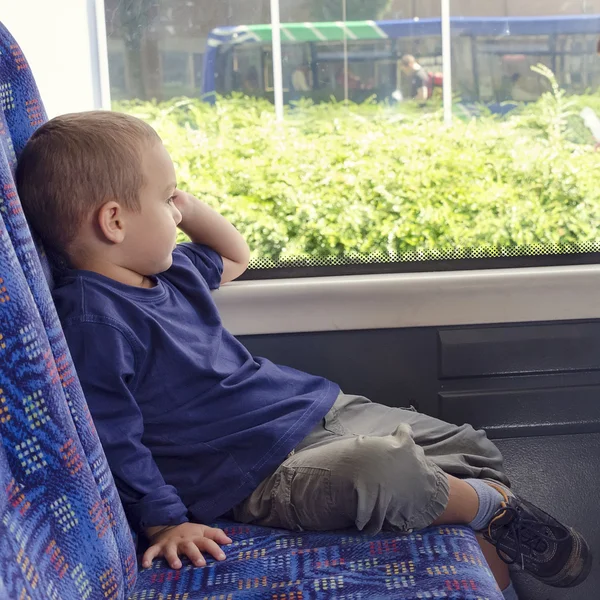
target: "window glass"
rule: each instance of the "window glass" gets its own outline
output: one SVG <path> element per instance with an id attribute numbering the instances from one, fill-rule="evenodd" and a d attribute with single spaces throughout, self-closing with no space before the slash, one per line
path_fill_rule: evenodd
<path id="1" fill-rule="evenodd" d="M 177 166 L 181 186 L 221 211 L 244 233 L 253 250 L 253 274 L 312 274 L 314 267 L 342 267 L 338 272 L 509 266 L 597 260 L 597 231 L 600 224 L 600 177 L 594 145 L 600 142 L 600 0 L 451 0 L 451 60 L 445 73 L 440 0 L 280 0 L 282 93 L 286 112 L 282 123 L 277 122 L 270 0 L 105 0 L 111 89 L 115 108 L 142 117 L 158 129 Z M 444 113 L 444 85 L 450 92 Z"/>
<path id="2" fill-rule="evenodd" d="M 451 216 L 453 229 L 467 223 L 462 239 L 465 245 L 478 248 L 482 255 L 555 256 L 598 251 L 597 232 L 600 222 L 597 209 L 599 176 L 593 166 L 595 160 L 593 128 L 598 132 L 600 112 L 598 41 L 600 37 L 600 1 L 560 0 L 507 0 L 487 3 L 452 2 L 452 67 L 454 114 L 457 127 L 470 136 L 456 143 L 450 167 L 456 184 L 453 202 L 460 207 Z"/>
<path id="3" fill-rule="evenodd" d="M 193 53 L 180 52 L 176 51 L 163 51 L 161 54 L 162 62 L 161 67 L 162 79 L 166 92 L 176 94 L 178 89 L 183 90 L 193 87 L 193 74 L 190 70 L 190 61 L 193 60 Z"/>
<path id="4" fill-rule="evenodd" d="M 122 49 L 111 51 L 109 48 L 108 55 L 108 59 L 110 75 L 110 84 L 111 94 L 113 99 L 124 99 L 129 97 L 127 86 L 127 76 L 124 55 L 124 53 Z"/>
<path id="5" fill-rule="evenodd" d="M 233 49 L 233 69 L 235 76 L 231 82 L 231 91 L 238 90 L 250 96 L 260 96 L 265 89 L 265 74 L 266 65 L 263 54 L 259 48 L 254 46 L 248 47 L 241 46 Z"/>

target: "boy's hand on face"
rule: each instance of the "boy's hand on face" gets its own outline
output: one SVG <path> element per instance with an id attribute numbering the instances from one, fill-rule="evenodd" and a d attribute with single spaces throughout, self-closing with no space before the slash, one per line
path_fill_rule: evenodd
<path id="1" fill-rule="evenodd" d="M 186 213 L 188 213 L 188 218 L 190 211 L 193 207 L 194 202 L 200 202 L 189 194 L 181 190 L 175 190 L 173 197 L 173 203 L 182 215 L 182 223 L 185 218 Z"/>
<path id="2" fill-rule="evenodd" d="M 179 555 L 187 556 L 194 565 L 200 567 L 206 566 L 206 562 L 201 552 L 207 552 L 216 559 L 220 561 L 225 560 L 226 556 L 219 545 L 231 545 L 232 541 L 222 530 L 190 522 L 171 527 L 162 528 L 158 527 L 149 528 L 146 532 L 150 540 L 151 544 L 142 558 L 142 568 L 149 568 L 154 558 L 164 556 L 171 568 L 180 569 L 182 565 Z"/>
<path id="3" fill-rule="evenodd" d="M 221 280 L 221 284 L 227 283 L 239 277 L 247 268 L 250 260 L 250 251 L 247 244 L 235 227 L 208 205 L 189 194 L 180 190 L 176 190 L 173 195 L 172 200 L 174 207 L 178 209 L 181 215 L 179 227 L 194 243 L 205 245 L 211 248 L 223 257 L 223 270 Z"/>

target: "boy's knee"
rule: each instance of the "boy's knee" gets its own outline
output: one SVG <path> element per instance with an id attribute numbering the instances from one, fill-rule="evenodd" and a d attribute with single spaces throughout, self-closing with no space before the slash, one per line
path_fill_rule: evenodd
<path id="1" fill-rule="evenodd" d="M 493 442 L 489 440 L 485 431 L 481 429 L 475 429 L 471 424 L 466 424 L 457 427 L 455 433 L 453 434 L 449 444 L 448 454 L 456 453 L 480 456 L 487 459 L 501 459 L 502 457 L 500 452 Z"/>
<path id="2" fill-rule="evenodd" d="M 435 456 L 434 461 L 446 472 L 459 477 L 471 477 L 496 479 L 507 485 L 509 481 L 504 472 L 503 456 L 498 448 L 487 436 L 486 431 L 478 430 L 467 424 L 458 428 L 448 449 L 447 454 L 443 456 Z"/>
<path id="3" fill-rule="evenodd" d="M 335 497 L 334 504 L 344 507 L 359 529 L 372 533 L 380 531 L 387 524 L 395 529 L 405 531 L 411 528 L 424 526 L 420 514 L 431 502 L 438 490 L 438 469 L 426 459 L 421 448 L 414 443 L 409 429 L 399 429 L 393 435 L 380 437 L 360 437 L 350 441 L 343 458 L 338 464 L 340 468 L 332 470 L 332 491 Z"/>
<path id="4" fill-rule="evenodd" d="M 337 479 L 342 478 L 351 483 L 354 488 L 373 489 L 384 487 L 397 486 L 401 481 L 411 485 L 418 485 L 419 478 L 428 474 L 429 469 L 425 458 L 422 449 L 415 444 L 412 438 L 410 427 L 402 425 L 391 435 L 378 437 L 372 436 L 361 436 L 349 441 L 348 447 L 345 451 L 340 467 L 334 475 Z"/>
<path id="5" fill-rule="evenodd" d="M 476 430 L 470 425 L 465 425 L 473 446 L 473 452 L 488 460 L 497 462 L 499 466 L 502 464 L 503 460 L 502 454 L 498 448 L 488 437 L 485 431 L 480 429 Z"/>

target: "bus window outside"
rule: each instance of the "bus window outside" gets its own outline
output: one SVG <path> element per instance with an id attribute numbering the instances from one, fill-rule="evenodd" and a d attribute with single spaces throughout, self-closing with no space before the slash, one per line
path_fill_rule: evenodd
<path id="1" fill-rule="evenodd" d="M 490 0 L 484 3 L 453 0 L 451 18 L 452 127 L 444 125 L 442 99 L 444 76 L 441 1 L 280 0 L 284 123 L 275 121 L 272 34 L 270 0 L 105 0 L 112 107 L 147 119 L 159 131 L 177 166 L 182 186 L 222 212 L 243 232 L 253 249 L 251 276 L 303 275 L 323 266 L 324 273 L 447 269 L 597 261 L 596 229 L 600 223 L 600 186 L 595 149 L 600 121 L 600 57 L 596 51 L 600 34 L 600 0 Z"/>

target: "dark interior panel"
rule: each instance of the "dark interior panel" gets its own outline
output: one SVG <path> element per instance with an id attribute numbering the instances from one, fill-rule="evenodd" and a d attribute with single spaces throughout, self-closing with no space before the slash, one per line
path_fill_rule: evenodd
<path id="1" fill-rule="evenodd" d="M 596 555 L 600 555 L 600 515 L 596 499 L 600 487 L 600 321 L 454 328 L 434 328 L 288 334 L 242 337 L 243 341 L 255 354 L 332 379 L 348 393 L 362 394 L 377 402 L 398 407 L 412 405 L 421 411 L 451 422 L 469 422 L 488 431 L 504 453 L 508 472 L 521 494 L 584 532 Z M 590 600 L 597 597 L 600 586 L 600 569 L 596 566 L 585 585 L 573 590 L 554 590 L 540 585 L 528 578 L 518 578 L 521 600 Z"/>
<path id="2" fill-rule="evenodd" d="M 348 332 L 285 334 L 270 336 L 252 336 L 240 338 L 255 355 L 264 356 L 278 363 L 287 365 L 329 378 L 339 384 L 344 392 L 368 396 L 372 400 L 391 406 L 403 407 L 412 405 L 428 412 L 435 410 L 438 389 L 437 362 L 434 357 L 437 344 L 437 331 L 433 329 L 417 330 L 385 330 Z"/>
<path id="3" fill-rule="evenodd" d="M 548 373 L 570 371 L 600 370 L 600 323 L 590 322 L 540 325 L 520 325 L 500 327 L 495 326 L 454 329 L 445 329 L 440 331 L 440 377 L 445 378 L 458 378 L 513 374 Z"/>
<path id="4" fill-rule="evenodd" d="M 495 438 L 506 437 L 594 432 L 600 430 L 600 412 L 598 404 L 600 397 L 600 385 L 564 387 L 540 387 L 526 390 L 522 384 L 519 388 L 507 390 L 487 390 L 456 392 L 443 392 L 439 394 L 438 416 L 443 420 L 460 424 L 469 421 L 474 427 L 486 429 L 489 436 Z"/>

